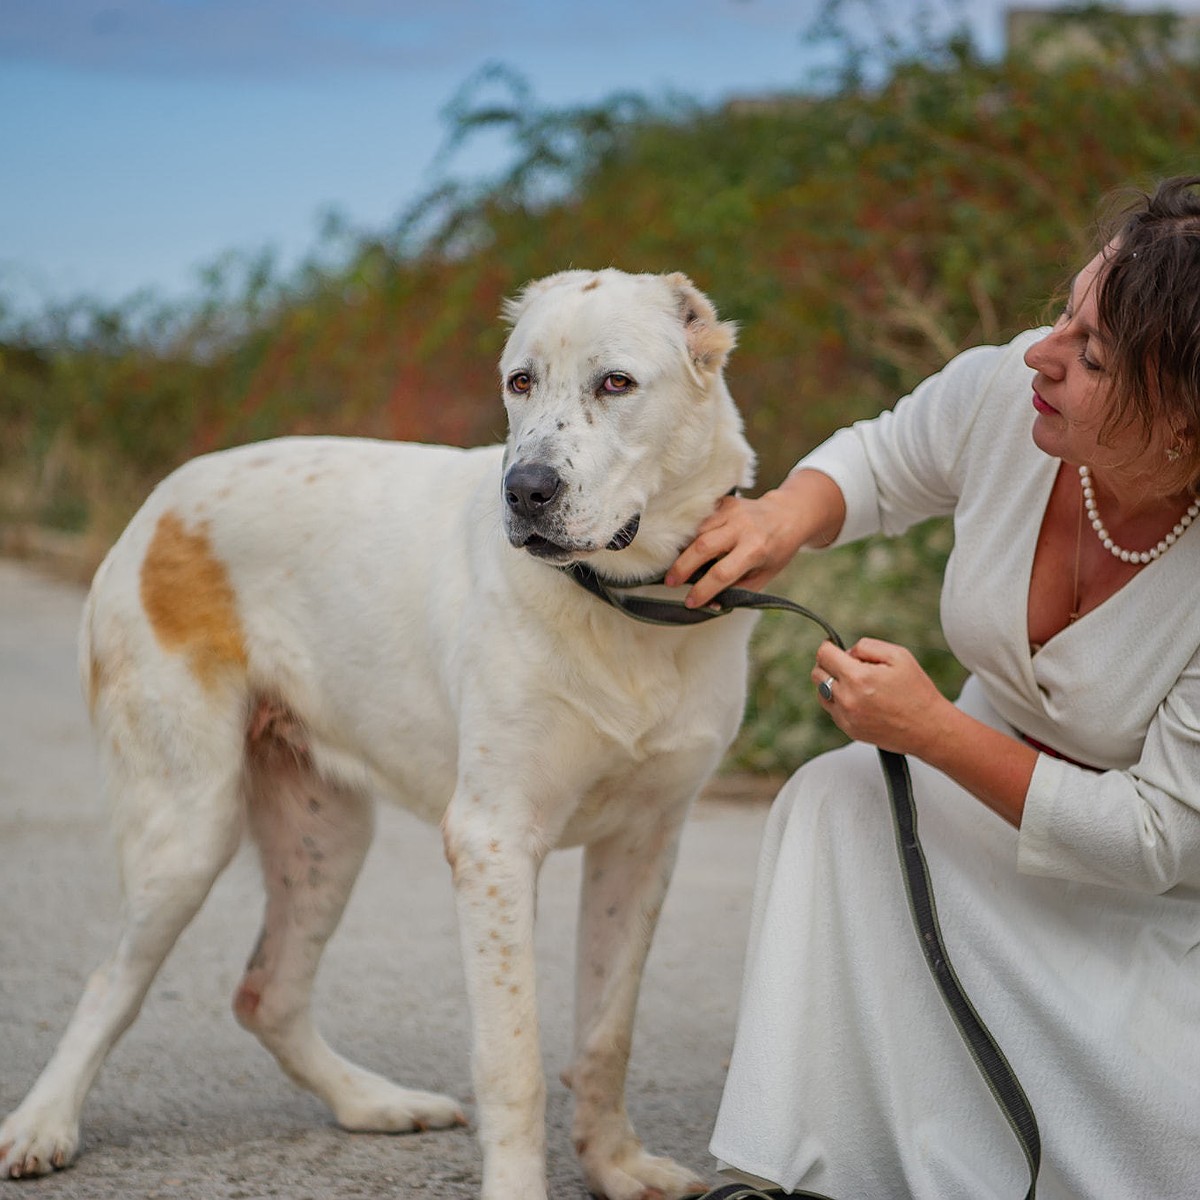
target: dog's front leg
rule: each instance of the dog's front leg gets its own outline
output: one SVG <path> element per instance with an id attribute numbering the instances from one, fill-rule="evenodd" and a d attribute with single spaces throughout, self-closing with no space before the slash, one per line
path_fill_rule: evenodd
<path id="1" fill-rule="evenodd" d="M 705 1190 L 705 1185 L 690 1171 L 671 1160 L 646 1153 L 626 1114 L 624 1091 L 638 991 L 648 951 L 674 865 L 680 830 L 687 806 L 683 803 L 654 812 L 654 821 L 631 827 L 587 847 L 583 868 L 576 987 L 576 1056 L 568 1077 L 575 1096 L 574 1141 L 590 1191 L 609 1200 L 673 1199 Z"/>
<path id="2" fill-rule="evenodd" d="M 466 981 L 473 1024 L 472 1065 L 483 1166 L 482 1200 L 545 1200 L 545 1083 L 539 1046 L 533 940 L 537 872 L 545 855 L 527 822 L 512 821 L 512 813 L 529 813 L 527 796 L 486 796 L 470 786 L 460 786 L 443 820 L 444 846 L 452 869 Z"/>

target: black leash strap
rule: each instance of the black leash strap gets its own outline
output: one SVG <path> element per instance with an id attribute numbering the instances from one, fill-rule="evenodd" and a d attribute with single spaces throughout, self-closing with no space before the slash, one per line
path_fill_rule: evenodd
<path id="1" fill-rule="evenodd" d="M 950 962 L 941 931 L 927 864 L 917 833 L 917 816 L 907 759 L 899 753 L 878 750 L 891 806 L 905 889 L 922 952 L 945 1003 L 967 1047 L 1022 1148 L 1029 1167 L 1030 1183 L 1025 1200 L 1035 1200 L 1041 1153 L 1040 1135 L 1034 1111 L 1006 1057 L 969 999 Z M 677 600 L 623 594 L 625 587 L 604 582 L 588 565 L 577 563 L 565 569 L 572 579 L 599 599 L 635 619 L 659 625 L 693 626 L 739 609 L 780 610 L 795 613 L 817 624 L 834 644 L 844 650 L 844 641 L 823 617 L 784 597 L 732 587 L 718 594 L 708 607 L 692 609 Z"/>

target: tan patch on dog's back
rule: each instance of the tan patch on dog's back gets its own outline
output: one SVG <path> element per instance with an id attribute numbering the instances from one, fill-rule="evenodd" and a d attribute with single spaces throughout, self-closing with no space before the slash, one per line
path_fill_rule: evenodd
<path id="1" fill-rule="evenodd" d="M 168 512 L 161 516 L 141 568 L 140 587 L 141 602 L 159 643 L 167 651 L 186 654 L 192 675 L 206 688 L 214 687 L 220 674 L 231 668 L 245 669 L 247 659 L 245 643 L 234 592 L 224 566 L 215 555 L 204 529 L 190 533 L 176 514 Z"/>

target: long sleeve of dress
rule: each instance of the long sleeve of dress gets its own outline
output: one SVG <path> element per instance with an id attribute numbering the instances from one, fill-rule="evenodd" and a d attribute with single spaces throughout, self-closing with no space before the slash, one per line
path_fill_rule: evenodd
<path id="1" fill-rule="evenodd" d="M 1023 872 L 1162 894 L 1179 884 L 1200 887 L 1200 716 L 1200 661 L 1195 657 L 1161 703 L 1148 728 L 1139 759 L 1127 770 L 1111 770 L 1098 774 L 1045 754 L 1040 755 L 1027 793 L 1018 846 L 1018 866 Z"/>
<path id="2" fill-rule="evenodd" d="M 830 476 L 843 493 L 848 511 L 835 545 L 840 545 L 878 532 L 896 536 L 921 520 L 954 512 L 962 486 L 964 454 L 977 413 L 992 389 L 1010 373 L 1013 359 L 1011 347 L 978 347 L 960 354 L 940 372 L 921 383 L 912 394 L 901 399 L 893 409 L 839 431 L 799 462 L 795 469 L 813 468 Z"/>

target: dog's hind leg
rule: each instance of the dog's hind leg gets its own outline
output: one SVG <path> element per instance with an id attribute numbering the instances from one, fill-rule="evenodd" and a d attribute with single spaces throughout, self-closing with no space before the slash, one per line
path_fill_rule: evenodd
<path id="1" fill-rule="evenodd" d="M 154 976 L 182 930 L 200 908 L 215 879 L 232 855 L 240 837 L 242 804 L 239 730 L 233 746 L 234 754 L 223 761 L 188 752 L 174 761 L 156 757 L 153 768 L 131 775 L 128 761 L 115 761 L 110 777 L 115 809 L 124 898 L 123 928 L 115 952 L 91 977 L 53 1057 L 21 1105 L 0 1126 L 0 1174 L 15 1177 L 45 1174 L 72 1161 L 79 1143 L 79 1114 L 86 1094 L 109 1051 L 136 1016 Z"/>
<path id="2" fill-rule="evenodd" d="M 370 801 L 358 791 L 321 779 L 304 761 L 279 762 L 279 748 L 266 753 L 274 767 L 260 762 L 251 768 L 250 828 L 260 850 L 267 900 L 263 927 L 233 1002 L 238 1022 L 257 1035 L 293 1081 L 325 1100 L 341 1127 L 357 1131 L 399 1132 L 466 1124 L 460 1105 L 450 1097 L 406 1089 L 335 1054 L 313 1025 L 311 991 L 324 945 L 337 927 L 371 839 L 374 818 Z"/>

